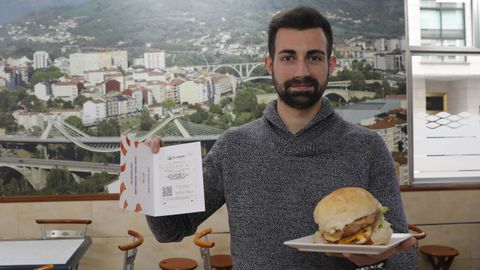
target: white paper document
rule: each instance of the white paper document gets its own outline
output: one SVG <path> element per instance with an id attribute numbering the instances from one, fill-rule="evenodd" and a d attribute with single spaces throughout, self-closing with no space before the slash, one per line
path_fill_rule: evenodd
<path id="1" fill-rule="evenodd" d="M 200 143 L 196 142 L 164 147 L 160 149 L 159 153 L 153 154 L 148 146 L 135 140 L 132 136 L 122 136 L 121 150 L 120 195 L 119 207 L 152 216 L 161 216 L 197 212 L 205 211 L 201 149 Z"/>

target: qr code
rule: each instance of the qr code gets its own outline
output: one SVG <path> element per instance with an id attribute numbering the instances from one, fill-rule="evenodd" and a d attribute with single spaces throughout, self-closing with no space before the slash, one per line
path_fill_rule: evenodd
<path id="1" fill-rule="evenodd" d="M 162 197 L 171 197 L 172 195 L 172 186 L 165 186 L 167 187 L 162 187 Z"/>

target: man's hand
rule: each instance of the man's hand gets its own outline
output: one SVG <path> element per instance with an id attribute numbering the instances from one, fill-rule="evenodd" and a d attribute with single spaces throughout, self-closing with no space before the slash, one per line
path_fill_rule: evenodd
<path id="1" fill-rule="evenodd" d="M 161 147 L 165 146 L 164 142 L 163 141 L 160 137 L 154 136 L 151 137 L 147 139 L 146 139 L 144 143 L 151 148 L 152 153 L 158 153 Z"/>
<path id="2" fill-rule="evenodd" d="M 387 259 L 391 256 L 398 253 L 403 252 L 409 249 L 413 246 L 416 245 L 417 241 L 413 236 L 411 238 L 403 242 L 399 245 L 393 248 L 387 250 L 379 254 L 372 255 L 370 254 L 357 254 L 335 253 L 326 253 L 327 256 L 331 256 L 345 258 L 351 261 L 358 266 L 363 266 L 368 265 L 375 264 Z"/>

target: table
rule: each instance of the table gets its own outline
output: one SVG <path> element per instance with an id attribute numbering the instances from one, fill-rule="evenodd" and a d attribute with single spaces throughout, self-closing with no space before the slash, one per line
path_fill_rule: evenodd
<path id="1" fill-rule="evenodd" d="M 76 269 L 81 258 L 93 241 L 88 237 L 82 239 L 64 239 L 30 240 L 6 240 L 0 241 L 0 269 L 6 269 L 17 270 L 26 269 L 30 270 L 37 267 L 47 264 L 54 264 L 55 270 L 65 269 L 66 270 Z"/>

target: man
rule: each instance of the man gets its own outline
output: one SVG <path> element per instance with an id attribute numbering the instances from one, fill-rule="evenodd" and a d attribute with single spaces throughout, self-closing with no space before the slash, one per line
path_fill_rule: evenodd
<path id="1" fill-rule="evenodd" d="M 270 23 L 268 41 L 269 55 L 265 60 L 266 68 L 272 76 L 278 95 L 278 100 L 269 104 L 265 110 L 263 117 L 245 125 L 228 130 L 217 141 L 203 162 L 206 212 L 164 217 L 146 217 L 150 227 L 159 242 L 179 241 L 185 236 L 193 234 L 199 225 L 225 203 L 228 209 L 234 269 L 337 269 L 384 269 L 385 262 L 389 269 L 416 269 L 415 239 L 409 239 L 397 247 L 376 255 L 331 254 L 304 252 L 282 245 L 285 241 L 309 235 L 317 230 L 313 218 L 313 210 L 318 201 L 332 191 L 344 186 L 359 186 L 367 189 L 384 205 L 390 209 L 386 217 L 392 224 L 394 232 L 408 232 L 392 159 L 382 139 L 373 132 L 344 121 L 334 111 L 328 100 L 322 96 L 337 61 L 332 54 L 332 34 L 330 25 L 326 19 L 313 8 L 300 7 L 277 14 Z M 157 152 L 162 142 L 156 138 L 149 142 L 153 152 Z"/>

